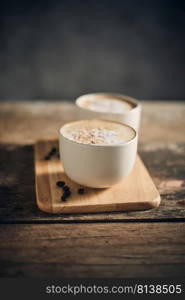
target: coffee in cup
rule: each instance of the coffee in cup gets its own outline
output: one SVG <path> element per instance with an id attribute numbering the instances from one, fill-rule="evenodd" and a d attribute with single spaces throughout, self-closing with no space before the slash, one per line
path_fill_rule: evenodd
<path id="1" fill-rule="evenodd" d="M 112 122 L 104 120 L 97 119 L 91 120 L 83 120 L 71 123 L 65 125 L 61 131 L 64 137 L 72 141 L 83 144 L 94 145 L 119 145 L 123 144 L 127 142 L 135 137 L 135 130 L 128 126 L 126 126 L 120 123 Z"/>

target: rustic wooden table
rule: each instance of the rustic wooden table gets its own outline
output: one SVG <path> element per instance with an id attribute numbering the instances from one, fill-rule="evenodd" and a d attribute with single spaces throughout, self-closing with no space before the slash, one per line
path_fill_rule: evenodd
<path id="1" fill-rule="evenodd" d="M 149 211 L 136 212 L 66 215 L 49 215 L 37 210 L 35 197 L 33 153 L 33 144 L 39 138 L 57 138 L 57 129 L 65 122 L 75 118 L 76 112 L 74 105 L 66 102 L 43 102 L 6 102 L 0 104 L 0 223 L 0 277 L 7 277 L 103 277 L 155 277 L 178 276 L 185 273 L 185 228 L 184 224 L 185 216 L 185 170 L 184 166 L 185 158 L 184 136 L 185 130 L 185 105 L 181 102 L 163 102 L 159 101 L 143 102 L 143 114 L 139 146 L 139 152 L 149 171 L 161 195 L 162 201 L 160 207 Z"/>

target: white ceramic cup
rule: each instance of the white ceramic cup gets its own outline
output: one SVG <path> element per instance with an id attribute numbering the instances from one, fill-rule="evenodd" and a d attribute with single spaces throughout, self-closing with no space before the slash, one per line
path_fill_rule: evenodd
<path id="1" fill-rule="evenodd" d="M 133 128 L 135 135 L 131 140 L 126 142 L 123 144 L 98 145 L 94 144 L 83 144 L 69 139 L 65 137 L 62 133 L 64 126 L 60 128 L 59 136 L 60 156 L 63 167 L 66 174 L 70 178 L 75 182 L 83 186 L 86 186 L 94 188 L 104 188 L 109 187 L 117 183 L 130 173 L 134 165 L 137 149 L 137 141 L 138 137 L 137 133 Z"/>
<path id="2" fill-rule="evenodd" d="M 111 120 L 121 122 L 129 125 L 135 129 L 137 132 L 139 129 L 141 114 L 141 104 L 135 99 L 125 95 L 110 93 L 93 93 L 91 94 L 86 94 L 81 96 L 76 99 L 76 104 L 78 111 L 78 119 L 88 119 L 95 118 Z M 104 98 L 108 99 L 108 98 L 120 100 L 130 103 L 133 107 L 129 110 L 124 112 L 118 113 L 101 112 L 88 109 L 88 108 L 83 106 L 84 101 L 90 98 L 92 99 L 92 97 L 102 99 L 100 98 Z"/>

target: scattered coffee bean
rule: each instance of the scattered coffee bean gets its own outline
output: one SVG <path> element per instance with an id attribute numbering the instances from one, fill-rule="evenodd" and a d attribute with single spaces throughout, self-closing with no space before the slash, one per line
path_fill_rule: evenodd
<path id="1" fill-rule="evenodd" d="M 67 201 L 67 199 L 71 194 L 71 192 L 69 191 L 64 191 L 64 192 L 61 198 L 62 201 Z"/>
<path id="2" fill-rule="evenodd" d="M 57 153 L 57 148 L 55 147 L 54 146 L 44 158 L 45 160 L 49 160 L 54 154 L 55 156 L 56 151 Z"/>
<path id="3" fill-rule="evenodd" d="M 70 188 L 66 185 L 64 185 L 63 188 L 64 191 L 70 191 Z"/>
<path id="4" fill-rule="evenodd" d="M 67 201 L 67 197 L 64 195 L 62 195 L 61 198 L 62 201 Z"/>
<path id="5" fill-rule="evenodd" d="M 50 160 L 50 156 L 48 155 L 47 154 L 44 158 L 44 160 Z"/>
<path id="6" fill-rule="evenodd" d="M 64 196 L 69 197 L 71 195 L 71 191 L 69 190 L 66 191 L 65 190 L 63 195 L 66 195 Z"/>
<path id="7" fill-rule="evenodd" d="M 52 156 L 56 153 L 57 149 L 58 148 L 53 147 L 49 153 L 50 156 Z"/>
<path id="8" fill-rule="evenodd" d="M 65 182 L 63 181 L 59 181 L 55 184 L 59 187 L 64 187 L 65 186 Z"/>
<path id="9" fill-rule="evenodd" d="M 50 152 L 50 154 L 52 154 L 56 153 L 57 149 L 56 147 L 53 147 Z"/>
<path id="10" fill-rule="evenodd" d="M 78 193 L 82 195 L 82 194 L 86 193 L 85 192 L 84 188 L 79 188 L 78 191 Z"/>

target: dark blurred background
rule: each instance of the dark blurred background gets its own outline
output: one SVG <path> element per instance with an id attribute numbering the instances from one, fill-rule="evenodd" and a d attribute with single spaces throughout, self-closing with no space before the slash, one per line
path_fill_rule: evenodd
<path id="1" fill-rule="evenodd" d="M 143 99 L 185 99 L 185 1 L 172 0 L 150 1 L 99 0 L 83 1 L 76 0 L 44 1 L 40 0 L 10 1 L 0 1 L 0 99 L 18 100 L 23 99 L 73 99 L 83 93 L 99 91 L 116 92 L 123 93 Z"/>

